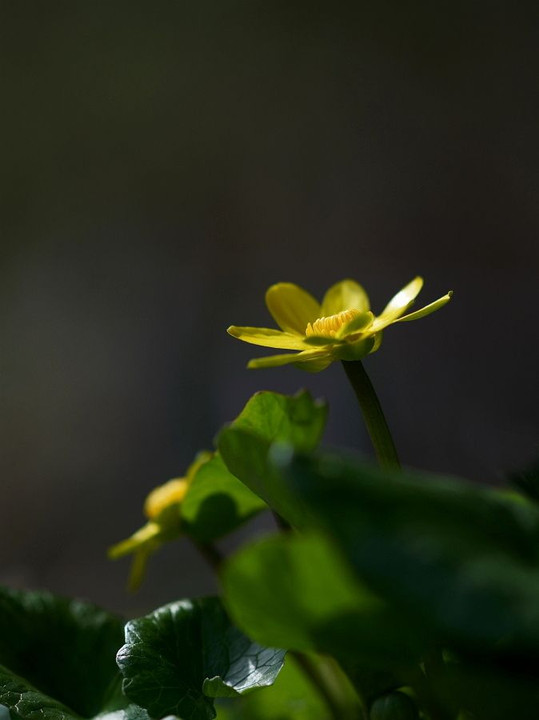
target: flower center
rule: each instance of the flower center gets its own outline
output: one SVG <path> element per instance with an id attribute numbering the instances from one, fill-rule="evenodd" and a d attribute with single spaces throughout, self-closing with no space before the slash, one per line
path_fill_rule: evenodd
<path id="1" fill-rule="evenodd" d="M 336 333 L 345 325 L 360 314 L 359 310 L 353 309 L 349 309 L 327 317 L 323 317 L 319 318 L 312 323 L 308 323 L 305 333 L 306 337 L 316 336 L 329 337 L 335 337 Z"/>

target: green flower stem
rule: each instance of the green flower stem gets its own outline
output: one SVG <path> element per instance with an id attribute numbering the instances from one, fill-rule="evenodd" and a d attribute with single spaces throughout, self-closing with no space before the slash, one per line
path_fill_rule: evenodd
<path id="1" fill-rule="evenodd" d="M 335 660 L 321 656 L 315 659 L 305 654 L 295 651 L 288 651 L 324 699 L 329 710 L 334 720 L 363 720 L 365 715 L 361 704 L 351 703 L 343 691 L 340 673 L 337 669 Z"/>
<path id="2" fill-rule="evenodd" d="M 400 464 L 395 446 L 379 401 L 373 386 L 363 366 L 362 361 L 341 361 L 344 369 L 357 397 L 376 455 L 381 466 L 388 469 L 400 469 Z"/>

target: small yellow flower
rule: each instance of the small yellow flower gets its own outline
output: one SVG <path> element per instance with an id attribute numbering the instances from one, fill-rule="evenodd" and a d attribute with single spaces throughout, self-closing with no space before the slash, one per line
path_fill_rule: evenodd
<path id="1" fill-rule="evenodd" d="M 406 314 L 413 304 L 423 285 L 423 278 L 416 277 L 393 297 L 380 315 L 376 316 L 371 312 L 369 299 L 364 289 L 354 280 L 347 279 L 333 285 L 325 294 L 321 304 L 308 292 L 293 283 L 279 283 L 270 287 L 266 294 L 266 306 L 281 330 L 275 329 L 231 326 L 227 329 L 229 334 L 248 343 L 268 347 L 296 351 L 292 353 L 274 355 L 251 360 L 248 364 L 249 368 L 273 367 L 290 364 L 312 372 L 322 371 L 335 360 L 358 360 L 378 349 L 381 343 L 383 330 L 393 323 L 418 319 L 426 316 L 442 307 L 451 299 L 452 291 L 415 312 Z"/>
<path id="2" fill-rule="evenodd" d="M 200 452 L 186 472 L 186 476 L 181 478 L 175 478 L 153 489 L 148 495 L 144 504 L 144 515 L 149 519 L 145 525 L 128 538 L 111 547 L 108 552 L 109 559 L 117 559 L 129 554 L 134 555 L 129 580 L 129 588 L 133 591 L 139 587 L 144 577 L 149 557 L 165 543 L 175 539 L 181 535 L 181 527 L 180 506 L 198 469 L 212 457 L 212 453 L 206 452 Z"/>
<path id="3" fill-rule="evenodd" d="M 171 506 L 179 505 L 185 496 L 190 483 L 188 477 L 182 478 L 175 478 L 162 485 L 155 488 L 148 495 L 144 503 L 144 514 L 148 519 L 153 520 L 161 516 L 163 512 Z"/>

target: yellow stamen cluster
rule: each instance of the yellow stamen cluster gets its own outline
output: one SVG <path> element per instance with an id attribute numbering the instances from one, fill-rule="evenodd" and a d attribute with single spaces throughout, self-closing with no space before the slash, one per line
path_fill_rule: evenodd
<path id="1" fill-rule="evenodd" d="M 360 314 L 358 310 L 354 309 L 349 309 L 327 317 L 323 317 L 319 318 L 312 323 L 308 323 L 305 333 L 306 337 L 316 336 L 329 337 L 335 337 L 336 333 L 345 325 Z"/>

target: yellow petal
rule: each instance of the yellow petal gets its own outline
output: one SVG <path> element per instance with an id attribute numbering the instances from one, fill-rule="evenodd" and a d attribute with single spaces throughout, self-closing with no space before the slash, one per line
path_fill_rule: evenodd
<path id="1" fill-rule="evenodd" d="M 183 499 L 187 491 L 189 483 L 186 478 L 177 478 L 171 480 L 164 484 L 153 489 L 146 498 L 144 505 L 144 513 L 148 519 L 156 519 L 162 512 L 167 507 L 174 504 L 179 504 Z"/>
<path id="2" fill-rule="evenodd" d="M 108 557 L 115 560 L 128 554 L 133 554 L 133 558 L 129 577 L 128 586 L 129 590 L 133 592 L 139 588 L 144 578 L 147 564 L 149 558 L 162 544 L 161 537 L 161 529 L 157 523 L 149 522 L 130 537 L 108 549 Z"/>
<path id="3" fill-rule="evenodd" d="M 346 279 L 335 284 L 326 292 L 322 302 L 321 315 L 325 317 L 337 314 L 345 310 L 352 309 L 356 309 L 362 312 L 369 310 L 369 298 L 363 287 L 353 280 Z"/>
<path id="4" fill-rule="evenodd" d="M 249 343 L 262 346 L 283 349 L 304 350 L 306 346 L 302 337 L 295 333 L 285 332 L 273 329 L 249 327 L 243 327 L 231 326 L 226 330 L 232 336 Z"/>
<path id="5" fill-rule="evenodd" d="M 186 472 L 185 477 L 189 484 L 191 483 L 201 466 L 205 464 L 214 457 L 215 453 L 205 450 L 201 450 L 203 451 L 198 452 L 195 458 L 188 468 Z"/>
<path id="6" fill-rule="evenodd" d="M 153 522 L 149 522 L 133 534 L 133 535 L 109 548 L 107 554 L 110 559 L 117 559 L 123 556 L 134 552 L 144 547 L 154 547 L 154 544 L 159 542 L 159 538 L 161 534 L 161 529 L 159 525 Z"/>
<path id="7" fill-rule="evenodd" d="M 380 315 L 376 317 L 371 328 L 373 331 L 377 331 L 396 321 L 408 308 L 412 304 L 419 293 L 423 285 L 423 279 L 418 276 L 409 283 L 394 296 Z"/>
<path id="8" fill-rule="evenodd" d="M 320 316 L 320 305 L 311 294 L 295 284 L 289 283 L 276 283 L 266 291 L 266 304 L 272 316 L 278 325 L 286 332 L 300 333 L 303 337 L 308 323 L 313 322 Z"/>
<path id="9" fill-rule="evenodd" d="M 409 321 L 423 318 L 439 309 L 449 302 L 452 296 L 453 292 L 449 291 L 446 295 L 414 312 L 400 318 L 395 322 Z"/>
<path id="10" fill-rule="evenodd" d="M 371 349 L 369 354 L 371 354 L 377 351 L 381 345 L 382 343 L 383 337 L 383 333 L 384 332 L 380 331 L 374 335 L 374 339 L 375 341 L 373 346 Z"/>
<path id="11" fill-rule="evenodd" d="M 303 370 L 313 373 L 319 372 L 327 368 L 334 360 L 333 356 L 327 356 L 316 359 L 308 360 L 297 363 L 295 366 Z"/>
<path id="12" fill-rule="evenodd" d="M 142 548 L 134 553 L 130 570 L 128 584 L 128 590 L 131 592 L 136 592 L 140 587 L 145 577 L 148 561 L 154 550 L 153 548 Z"/>
<path id="13" fill-rule="evenodd" d="M 309 350 L 298 353 L 294 353 L 269 356 L 250 360 L 247 367 L 250 369 L 256 369 L 282 366 L 288 364 L 297 363 L 299 364 L 308 361 L 331 357 L 330 353 L 325 348 L 323 351 L 319 350 Z"/>

